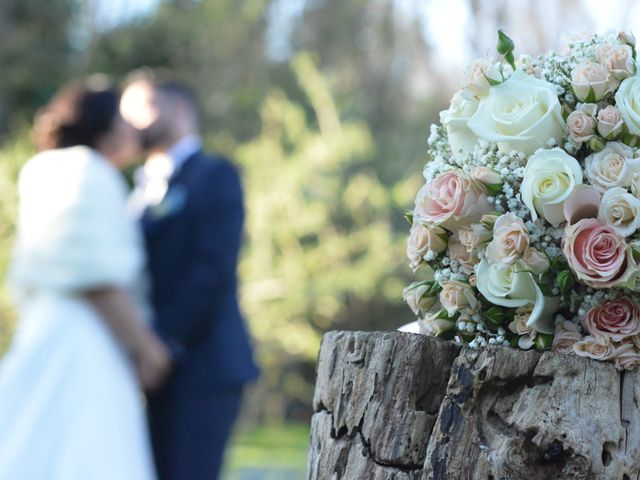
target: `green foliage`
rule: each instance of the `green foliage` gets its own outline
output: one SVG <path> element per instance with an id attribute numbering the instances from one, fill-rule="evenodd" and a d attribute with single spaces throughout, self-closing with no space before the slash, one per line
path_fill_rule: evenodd
<path id="1" fill-rule="evenodd" d="M 400 271 L 404 254 L 404 236 L 393 232 L 390 218 L 401 213 L 400 205 L 407 201 L 415 187 L 413 180 L 389 189 L 381 184 L 370 162 L 376 147 L 365 123 L 357 121 L 342 121 L 327 85 L 308 54 L 294 58 L 292 66 L 312 108 L 313 116 L 308 118 L 303 107 L 293 102 L 278 89 L 270 91 L 261 109 L 262 132 L 235 152 L 244 169 L 248 211 L 248 246 L 241 265 L 243 284 L 242 299 L 260 348 L 260 356 L 267 382 L 273 387 L 278 386 L 284 358 L 297 358 L 315 362 L 321 333 L 333 325 L 334 320 L 349 309 L 349 300 L 377 298 L 392 303 L 398 303 L 402 285 Z M 311 384 L 307 384 L 299 393 L 310 395 Z"/>
<path id="2" fill-rule="evenodd" d="M 17 195 L 16 182 L 20 167 L 34 152 L 27 133 L 17 134 L 14 140 L 4 145 L 0 152 L 0 196 L 1 200 L 0 205 L 0 279 L 4 280 L 9 264 L 15 231 L 15 223 L 17 215 Z M 0 290 L 0 354 L 7 349 L 15 321 L 15 312 L 11 301 L 6 283 L 2 280 Z"/>

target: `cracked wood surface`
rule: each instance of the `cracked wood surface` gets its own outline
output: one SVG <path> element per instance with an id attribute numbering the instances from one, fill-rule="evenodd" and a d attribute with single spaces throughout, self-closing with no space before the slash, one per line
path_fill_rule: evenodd
<path id="1" fill-rule="evenodd" d="M 319 357 L 307 476 L 307 480 L 428 480 L 480 479 L 484 480 L 553 479 L 640 480 L 640 372 L 617 373 L 612 365 L 571 356 L 495 347 L 474 350 L 430 337 L 396 332 L 330 332 L 324 337 Z"/>

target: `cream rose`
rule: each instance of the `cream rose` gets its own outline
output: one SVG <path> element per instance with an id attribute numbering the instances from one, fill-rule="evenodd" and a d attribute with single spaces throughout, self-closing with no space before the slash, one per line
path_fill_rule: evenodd
<path id="1" fill-rule="evenodd" d="M 611 140 L 617 136 L 622 131 L 623 123 L 622 117 L 618 109 L 611 105 L 609 105 L 598 112 L 597 119 L 597 129 L 599 134 L 606 139 Z"/>
<path id="2" fill-rule="evenodd" d="M 536 275 L 540 275 L 544 273 L 549 270 L 550 266 L 550 262 L 547 256 L 536 249 L 532 247 L 528 247 L 525 251 L 522 257 L 523 263 L 527 266 L 528 270 Z"/>
<path id="3" fill-rule="evenodd" d="M 563 321 L 556 324 L 552 346 L 552 350 L 558 353 L 565 354 L 572 353 L 574 344 L 582 339 L 579 327 L 575 323 L 568 321 Z"/>
<path id="4" fill-rule="evenodd" d="M 621 352 L 619 351 L 613 358 L 616 369 L 621 370 L 630 370 L 634 369 L 640 365 L 640 353 L 634 348 L 629 349 L 625 349 Z M 623 345 L 627 345 L 626 341 Z"/>
<path id="5" fill-rule="evenodd" d="M 554 86 L 546 81 L 529 76 L 518 69 L 502 84 L 492 87 L 487 98 L 481 102 L 476 112 L 467 124 L 477 137 L 492 142 L 496 142 L 501 152 L 521 151 L 528 155 L 538 149 L 547 146 L 549 139 L 553 138 L 556 142 L 560 142 L 564 134 L 565 124 L 561 114 L 561 108 Z"/>
<path id="6" fill-rule="evenodd" d="M 576 66 L 572 72 L 571 84 L 575 95 L 580 101 L 593 103 L 599 101 L 607 95 L 615 90 L 618 85 L 618 81 L 613 76 L 606 67 L 598 63 L 588 61 Z"/>
<path id="7" fill-rule="evenodd" d="M 640 170 L 640 159 L 633 159 L 633 150 L 621 142 L 608 142 L 604 148 L 599 152 L 589 155 L 585 160 L 585 173 L 587 178 L 593 187 L 602 192 L 617 186 L 629 187 L 634 174 Z"/>
<path id="8" fill-rule="evenodd" d="M 456 229 L 462 221 L 479 219 L 482 214 L 491 211 L 492 207 L 488 202 L 484 187 L 461 170 L 450 170 L 439 175 L 423 187 L 418 194 L 414 211 L 414 218 L 427 224 L 440 225 L 450 230 Z"/>
<path id="9" fill-rule="evenodd" d="M 559 148 L 550 149 L 537 151 L 529 160 L 525 169 L 521 190 L 522 201 L 530 209 L 533 221 L 540 215 L 555 227 L 559 226 L 565 219 L 563 208 L 564 202 L 571 194 L 576 186 L 582 183 L 583 177 L 581 168 L 577 160 L 569 155 L 563 150 Z"/>
<path id="10" fill-rule="evenodd" d="M 410 266 L 413 271 L 417 270 L 423 262 L 426 254 L 430 251 L 437 253 L 443 252 L 447 246 L 447 233 L 443 228 L 435 226 L 431 227 L 425 227 L 416 219 L 413 223 L 407 242 L 407 256 L 410 261 Z"/>
<path id="11" fill-rule="evenodd" d="M 478 105 L 477 99 L 469 100 L 465 99 L 459 91 L 452 98 L 449 109 L 440 113 L 440 120 L 442 124 L 446 128 L 449 144 L 454 154 L 461 152 L 472 152 L 477 141 L 477 137 L 468 127 L 468 119 L 477 111 Z"/>
<path id="12" fill-rule="evenodd" d="M 640 200 L 623 188 L 619 187 L 615 187 L 606 191 L 602 197 L 599 207 L 598 214 L 598 218 L 601 222 L 610 226 L 622 237 L 628 237 L 637 231 L 640 226 Z"/>
<path id="13" fill-rule="evenodd" d="M 470 173 L 472 178 L 477 180 L 486 185 L 499 185 L 503 183 L 503 180 L 499 173 L 493 169 L 489 168 L 485 166 L 477 166 L 472 169 Z"/>
<path id="14" fill-rule="evenodd" d="M 492 263 L 496 263 L 500 262 L 509 264 L 513 262 L 523 254 L 529 246 L 529 237 L 528 232 L 522 220 L 514 214 L 510 212 L 499 217 L 494 224 L 493 233 L 493 238 L 487 247 L 486 254 L 488 260 Z"/>
<path id="15" fill-rule="evenodd" d="M 440 312 L 437 312 L 418 320 L 421 332 L 427 335 L 434 336 L 439 336 L 454 330 L 456 325 L 454 320 L 440 318 Z"/>
<path id="16" fill-rule="evenodd" d="M 587 141 L 594 136 L 596 127 L 595 114 L 597 108 L 597 104 L 582 104 L 574 111 L 569 114 L 566 121 L 570 136 L 573 141 L 582 143 Z"/>
<path id="17" fill-rule="evenodd" d="M 551 312 L 554 308 L 549 308 L 555 302 L 550 302 L 546 305 L 547 300 L 525 265 L 520 260 L 510 264 L 499 263 L 491 264 L 485 257 L 476 267 L 477 287 L 481 294 L 490 302 L 496 305 L 513 308 L 532 305 L 532 311 L 527 322 L 528 326 L 539 332 L 546 333 L 553 333 Z"/>
<path id="18" fill-rule="evenodd" d="M 618 234 L 610 226 L 602 224 L 599 220 L 592 218 L 586 218 L 566 227 L 563 242 L 563 252 L 568 264 L 577 277 L 579 281 L 594 288 L 607 288 L 618 286 L 633 288 L 638 269 L 632 254 L 632 250 Z"/>
<path id="19" fill-rule="evenodd" d="M 607 51 L 601 60 L 601 62 L 611 73 L 617 80 L 622 80 L 634 75 L 636 68 L 635 62 L 633 58 L 633 53 L 632 48 L 628 45 L 617 45 Z"/>
<path id="20" fill-rule="evenodd" d="M 450 317 L 463 307 L 471 306 L 470 307 L 475 308 L 478 303 L 473 290 L 470 285 L 462 282 L 452 280 L 443 283 L 439 297 L 441 305 L 446 309 Z"/>
<path id="21" fill-rule="evenodd" d="M 468 100 L 477 99 L 481 99 L 487 95 L 491 87 L 491 82 L 502 82 L 503 78 L 497 66 L 487 59 L 477 59 L 465 68 L 463 75 L 463 94 Z"/>
<path id="22" fill-rule="evenodd" d="M 636 135 L 640 135 L 640 76 L 632 76 L 622 81 L 618 90 L 615 95 L 615 99 L 616 105 L 630 133 Z"/>

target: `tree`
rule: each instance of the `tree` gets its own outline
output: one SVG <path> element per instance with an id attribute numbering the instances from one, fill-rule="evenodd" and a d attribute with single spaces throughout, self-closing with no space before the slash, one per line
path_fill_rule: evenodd
<path id="1" fill-rule="evenodd" d="M 248 243 L 241 265 L 243 282 L 242 299 L 260 348 L 260 357 L 268 387 L 300 400 L 310 399 L 312 376 L 306 378 L 302 369 L 289 370 L 286 366 L 293 362 L 312 364 L 316 356 L 321 333 L 346 318 L 366 329 L 375 328 L 376 320 L 387 328 L 402 320 L 402 314 L 390 318 L 379 315 L 362 316 L 362 304 L 396 306 L 409 317 L 400 303 L 404 250 L 404 235 L 393 232 L 392 219 L 408 201 L 417 185 L 416 177 L 389 189 L 382 185 L 371 163 L 376 146 L 366 124 L 361 121 L 343 121 L 326 83 L 309 55 L 300 55 L 293 60 L 292 65 L 301 88 L 312 107 L 312 117 L 308 117 L 303 107 L 291 101 L 282 91 L 275 89 L 268 94 L 261 110 L 261 131 L 255 138 L 238 149 L 236 155 L 243 168 L 246 187 Z"/>

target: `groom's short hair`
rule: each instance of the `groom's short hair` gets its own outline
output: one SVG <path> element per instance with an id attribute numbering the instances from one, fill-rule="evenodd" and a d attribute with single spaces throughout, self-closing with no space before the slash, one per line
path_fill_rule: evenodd
<path id="1" fill-rule="evenodd" d="M 199 115 L 199 109 L 196 95 L 193 89 L 189 87 L 186 83 L 177 79 L 169 71 L 161 69 L 141 68 L 128 74 L 124 83 L 124 87 L 140 81 L 148 83 L 159 93 L 166 96 L 171 99 L 181 101 L 189 107 L 192 111 L 197 122 Z"/>

